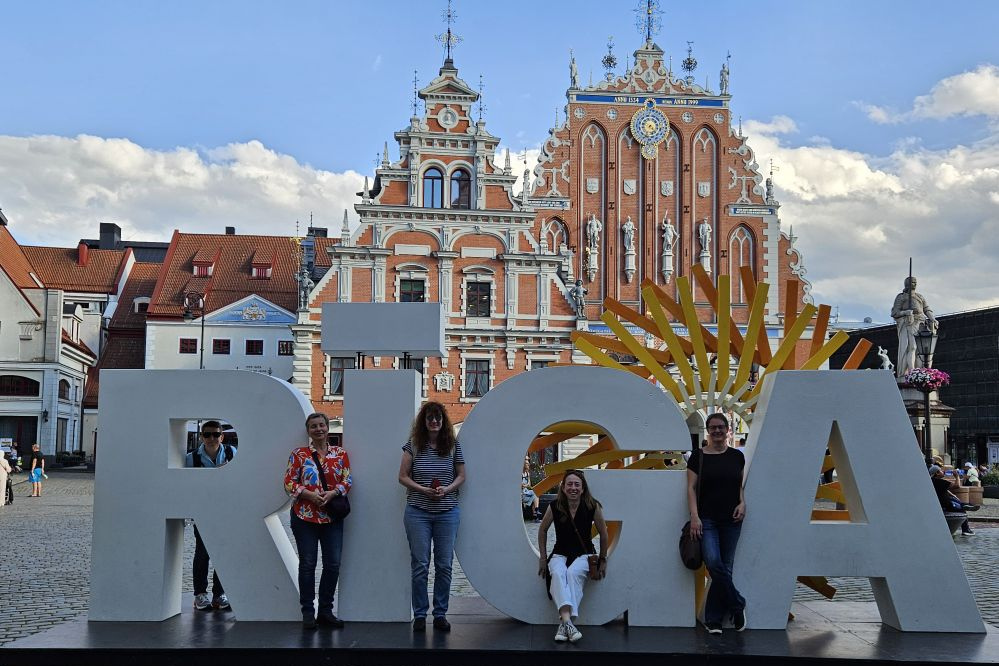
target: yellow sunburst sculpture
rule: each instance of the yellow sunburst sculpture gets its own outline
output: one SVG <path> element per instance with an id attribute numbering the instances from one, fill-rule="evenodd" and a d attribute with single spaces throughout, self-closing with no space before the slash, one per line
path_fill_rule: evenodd
<path id="1" fill-rule="evenodd" d="M 675 401 L 686 417 L 696 412 L 732 411 L 751 424 L 763 377 L 783 369 L 818 370 L 849 338 L 842 330 L 826 340 L 831 306 L 807 304 L 798 312 L 800 282 L 789 279 L 786 284 L 782 343 L 772 353 L 763 319 L 770 285 L 757 283 L 749 267 L 740 269 L 741 282 L 749 308 L 744 336 L 731 315 L 731 275 L 718 275 L 716 286 L 701 264 L 693 265 L 691 273 L 715 315 L 718 334 L 712 334 L 698 319 L 692 282 L 686 276 L 675 279 L 679 301 L 650 280 L 643 281 L 641 291 L 648 312 L 641 313 L 612 298 L 605 299 L 602 319 L 615 337 L 576 331 L 571 335 L 574 346 L 596 364 L 656 380 Z M 534 453 L 581 434 L 598 434 L 597 442 L 575 458 L 544 466 L 546 477 L 533 488 L 538 495 L 556 487 L 568 469 L 602 465 L 608 468 L 665 469 L 680 456 L 678 452 L 652 453 L 617 449 L 604 432 L 594 433 L 594 426 L 583 423 L 562 423 L 538 435 L 528 449 Z M 872 345 L 865 339 L 859 341 L 842 368 L 849 371 L 858 368 Z M 816 498 L 846 504 L 838 483 L 818 484 Z M 800 577 L 800 582 L 830 598 L 836 591 L 821 577 Z M 848 510 L 813 510 L 812 519 L 849 521 Z M 806 359 L 795 354 L 799 340 L 810 325 L 813 331 Z M 655 341 L 650 347 L 626 329 L 622 320 L 637 326 Z M 623 365 L 609 353 L 625 354 L 637 358 L 638 365 Z M 679 336 L 669 318 L 687 329 L 687 336 Z M 835 468 L 831 455 L 825 458 L 821 472 Z M 621 526 L 612 525 L 612 541 Z"/>

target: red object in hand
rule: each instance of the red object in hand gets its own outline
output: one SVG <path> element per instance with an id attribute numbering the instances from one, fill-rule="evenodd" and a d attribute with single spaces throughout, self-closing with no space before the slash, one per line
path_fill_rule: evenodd
<path id="1" fill-rule="evenodd" d="M 439 479 L 435 478 L 431 482 L 430 486 L 432 489 L 436 489 L 442 486 L 442 484 Z"/>

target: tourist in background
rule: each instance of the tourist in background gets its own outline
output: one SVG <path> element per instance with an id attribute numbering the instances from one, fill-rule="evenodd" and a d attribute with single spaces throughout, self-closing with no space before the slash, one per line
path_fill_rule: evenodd
<path id="1" fill-rule="evenodd" d="M 291 451 L 284 479 L 285 490 L 294 499 L 291 510 L 291 529 L 296 542 L 299 557 L 298 580 L 304 629 L 315 629 L 317 623 L 339 628 L 345 624 L 333 613 L 333 602 L 339 574 L 343 536 L 343 519 L 333 516 L 331 504 L 335 498 L 347 495 L 352 485 L 350 465 L 347 453 L 342 447 L 328 445 L 329 419 L 324 413 L 313 413 L 306 418 L 305 425 L 310 444 Z M 323 566 L 318 593 L 318 614 L 315 613 L 315 574 L 320 546 Z"/>
<path id="2" fill-rule="evenodd" d="M 29 479 L 32 484 L 32 492 L 31 497 L 41 497 L 42 485 L 42 479 L 48 477 L 45 473 L 45 457 L 41 454 L 39 444 L 36 443 L 32 445 L 30 475 Z"/>
<path id="3" fill-rule="evenodd" d="M 540 521 L 539 505 L 540 501 L 537 495 L 534 491 L 530 479 L 530 466 L 529 457 L 525 456 L 524 465 L 522 473 L 522 508 L 526 509 L 530 507 L 532 519 L 536 522 Z"/>
<path id="4" fill-rule="evenodd" d="M 577 642 L 583 635 L 571 620 L 577 616 L 586 581 L 591 576 L 598 581 L 606 575 L 607 552 L 609 545 L 608 533 L 601 506 L 591 494 L 582 471 L 568 470 L 562 480 L 555 501 L 548 506 L 539 526 L 538 543 L 540 556 L 538 576 L 550 576 L 549 595 L 558 610 L 560 623 L 554 638 L 560 642 Z M 591 535 L 595 525 L 601 541 L 595 566 L 591 565 L 590 556 L 595 556 Z M 547 530 L 554 522 L 556 541 L 551 556 L 547 556 Z"/>
<path id="5" fill-rule="evenodd" d="M 970 462 L 965 462 L 965 485 L 970 486 L 979 486 L 981 485 L 978 471 L 974 465 Z"/>
<path id="6" fill-rule="evenodd" d="M 728 445 L 730 425 L 727 418 L 721 413 L 714 413 L 705 420 L 709 438 L 703 448 L 693 451 L 687 464 L 687 494 L 690 517 L 690 534 L 701 541 L 703 559 L 711 578 L 704 614 L 705 625 L 710 634 L 720 634 L 726 616 L 730 617 L 736 631 L 743 631 L 746 625 L 745 600 L 736 588 L 732 579 L 734 557 L 746 511 L 743 489 L 745 458 L 742 452 Z"/>
<path id="7" fill-rule="evenodd" d="M 398 480 L 407 490 L 404 524 L 411 553 L 413 632 L 425 631 L 427 614 L 430 609 L 427 586 L 431 548 L 433 544 L 435 574 L 433 598 L 433 627 L 439 631 L 450 631 L 450 624 L 446 618 L 449 602 L 454 544 L 459 523 L 458 489 L 465 480 L 465 466 L 461 447 L 444 406 L 437 402 L 427 402 L 419 411 L 412 425 L 409 441 L 404 445 Z"/>
<path id="8" fill-rule="evenodd" d="M 12 497 L 12 493 L 9 476 L 11 472 L 11 467 L 7 461 L 5 452 L 0 452 L 0 493 L 3 493 L 0 497 L 0 508 L 11 502 Z"/>

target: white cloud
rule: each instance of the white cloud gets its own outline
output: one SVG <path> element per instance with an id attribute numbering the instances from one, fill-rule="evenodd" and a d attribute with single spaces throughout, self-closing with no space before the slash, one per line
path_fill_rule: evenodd
<path id="1" fill-rule="evenodd" d="M 111 139 L 82 135 L 72 138 L 53 136 L 14 137 L 0 135 L 0 201 L 16 239 L 25 244 L 72 246 L 81 238 L 96 238 L 99 222 L 117 222 L 128 239 L 167 241 L 174 228 L 187 232 L 222 233 L 226 225 L 235 226 L 240 234 L 294 235 L 296 219 L 303 221 L 303 231 L 311 211 L 316 225 L 338 228 L 345 208 L 351 220 L 357 220 L 352 208 L 364 177 L 353 171 L 334 173 L 317 169 L 269 149 L 256 140 L 199 151 L 185 146 L 168 151 L 149 150 L 127 139 Z"/>
<path id="2" fill-rule="evenodd" d="M 938 314 L 999 304 L 999 281 L 994 278 L 995 257 L 999 255 L 999 131 L 973 145 L 927 151 L 916 141 L 902 141 L 889 156 L 877 156 L 827 145 L 792 146 L 785 135 L 787 122 L 777 118 L 768 123 L 745 123 L 757 133 L 747 133 L 760 165 L 772 158 L 781 170 L 774 176 L 784 228 L 792 224 L 818 301 L 843 306 L 844 316 L 888 321 L 888 310 L 906 275 L 910 255 L 922 290 Z"/>
<path id="3" fill-rule="evenodd" d="M 372 64 L 372 71 L 376 72 L 380 69 L 383 59 L 382 54 L 377 54 Z"/>
<path id="4" fill-rule="evenodd" d="M 956 116 L 971 116 L 980 115 L 999 119 L 999 66 L 984 63 L 972 71 L 968 71 L 945 78 L 936 83 L 928 94 L 919 96 L 914 99 L 912 109 L 904 112 L 899 112 L 888 108 L 862 102 L 855 103 L 872 121 L 881 124 L 890 124 L 919 119 L 944 119 Z"/>

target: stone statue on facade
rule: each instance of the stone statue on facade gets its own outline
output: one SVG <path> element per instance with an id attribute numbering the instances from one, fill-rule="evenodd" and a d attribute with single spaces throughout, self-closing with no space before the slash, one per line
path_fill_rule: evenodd
<path id="1" fill-rule="evenodd" d="M 585 318 L 585 297 L 589 291 L 583 286 L 581 279 L 577 279 L 574 286 L 569 289 L 569 294 L 575 311 L 578 318 Z"/>
<path id="2" fill-rule="evenodd" d="M 298 308 L 299 312 L 308 310 L 310 294 L 315 285 L 310 276 L 306 267 L 303 265 L 299 272 L 294 279 L 299 283 L 298 286 L 299 297 L 298 302 Z"/>
<path id="3" fill-rule="evenodd" d="M 712 230 L 707 218 L 704 218 L 703 222 L 698 227 L 698 232 L 702 253 L 710 253 L 710 247 Z"/>
<path id="4" fill-rule="evenodd" d="M 720 72 L 720 94 L 725 95 L 729 94 L 729 69 L 727 61 L 723 63 Z"/>
<path id="5" fill-rule="evenodd" d="M 896 366 L 896 376 L 901 377 L 907 370 L 922 366 L 922 361 L 917 353 L 916 336 L 921 330 L 929 330 L 936 334 L 938 328 L 938 324 L 925 298 L 916 291 L 917 279 L 911 276 L 905 279 L 903 291 L 896 296 L 891 313 L 896 322 L 898 337 L 898 350 Z"/>
<path id="6" fill-rule="evenodd" d="M 885 370 L 894 371 L 894 365 L 891 361 L 889 357 L 888 352 L 884 347 L 878 346 L 878 355 L 881 360 L 881 368 L 879 369 Z"/>
<path id="7" fill-rule="evenodd" d="M 626 251 L 634 252 L 635 248 L 635 226 L 630 216 L 628 216 L 625 224 L 621 228 L 624 238 L 624 247 Z"/>
<path id="8" fill-rule="evenodd" d="M 678 234 L 676 228 L 667 215 L 662 222 L 662 243 L 661 266 L 661 272 L 665 281 L 669 282 L 674 271 L 674 258 L 673 251 L 678 239 Z"/>
<path id="9" fill-rule="evenodd" d="M 576 62 L 572 51 L 570 48 L 570 88 L 574 89 L 578 89 L 578 70 Z"/>
<path id="10" fill-rule="evenodd" d="M 599 247 L 599 242 L 600 234 L 602 231 L 602 224 L 600 220 L 596 218 L 595 214 L 591 213 L 590 219 L 588 221 L 586 226 L 587 240 L 587 246 L 596 252 Z"/>

